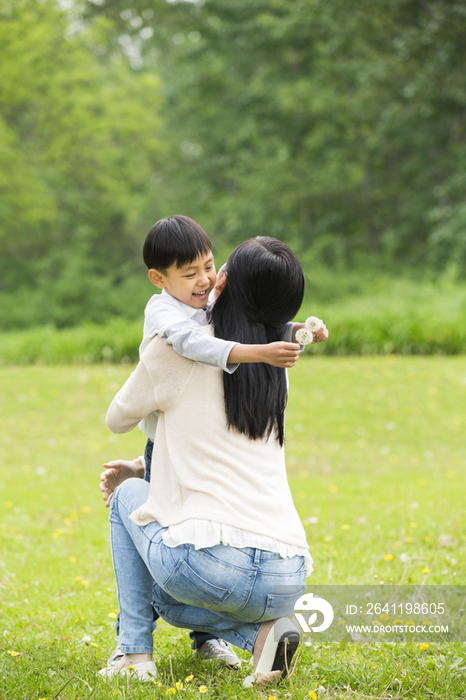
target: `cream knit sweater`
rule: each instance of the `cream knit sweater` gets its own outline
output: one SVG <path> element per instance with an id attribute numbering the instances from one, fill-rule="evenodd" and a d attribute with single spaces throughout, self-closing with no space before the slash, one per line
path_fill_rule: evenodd
<path id="1" fill-rule="evenodd" d="M 141 526 L 155 520 L 166 527 L 194 519 L 208 520 L 274 538 L 278 541 L 307 550 L 304 529 L 294 506 L 288 484 L 283 449 L 272 435 L 269 440 L 251 440 L 235 430 L 227 428 L 223 400 L 222 370 L 195 363 L 180 356 L 160 338 L 155 337 L 143 354 L 137 367 L 110 405 L 106 419 L 109 429 L 117 433 L 129 432 L 140 420 L 156 409 L 161 411 L 154 444 L 149 499 L 130 517 Z"/>

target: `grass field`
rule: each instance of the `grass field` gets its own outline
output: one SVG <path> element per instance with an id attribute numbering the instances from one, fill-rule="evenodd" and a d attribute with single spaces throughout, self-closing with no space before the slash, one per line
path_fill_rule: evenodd
<path id="1" fill-rule="evenodd" d="M 155 637 L 160 684 L 149 687 L 121 681 L 105 683 L 95 675 L 112 649 L 117 604 L 108 541 L 109 525 L 97 485 L 103 461 L 118 457 L 131 458 L 142 453 L 144 441 L 138 430 L 120 437 L 108 433 L 103 420 L 109 402 L 129 373 L 129 367 L 108 365 L 85 366 L 7 367 L 0 368 L 2 417 L 0 467 L 0 700 L 162 698 L 175 692 L 187 698 L 277 697 L 301 700 L 314 697 L 337 698 L 466 698 L 466 648 L 461 644 L 432 644 L 423 650 L 417 644 L 354 644 L 342 648 L 328 643 L 303 647 L 293 679 L 266 691 L 242 691 L 241 674 L 219 669 L 194 657 L 187 632 L 161 625 Z M 361 584 L 384 582 L 462 584 L 466 583 L 465 444 L 466 357 L 385 357 L 365 358 L 304 357 L 290 373 L 291 393 L 287 416 L 287 465 L 296 505 L 305 525 L 316 568 L 308 583 Z"/>

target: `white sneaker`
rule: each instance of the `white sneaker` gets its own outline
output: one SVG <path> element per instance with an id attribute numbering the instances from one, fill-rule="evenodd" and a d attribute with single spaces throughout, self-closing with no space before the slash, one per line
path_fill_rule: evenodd
<path id="1" fill-rule="evenodd" d="M 115 676 L 125 676 L 145 682 L 149 682 L 153 680 L 157 677 L 157 669 L 155 664 L 153 661 L 149 661 L 126 667 L 116 667 L 115 664 L 110 667 L 103 668 L 99 671 L 99 675 L 105 678 L 112 678 Z"/>
<path id="2" fill-rule="evenodd" d="M 195 651 L 198 655 L 207 660 L 217 660 L 232 668 L 238 669 L 241 665 L 241 659 L 238 657 L 230 644 L 224 640 L 219 638 L 207 640 Z"/>
<path id="3" fill-rule="evenodd" d="M 116 647 L 109 658 L 107 662 L 107 668 L 109 669 L 114 666 L 115 662 L 125 655 L 121 648 L 119 644 L 119 638 L 117 635 L 114 640 L 118 643 Z"/>

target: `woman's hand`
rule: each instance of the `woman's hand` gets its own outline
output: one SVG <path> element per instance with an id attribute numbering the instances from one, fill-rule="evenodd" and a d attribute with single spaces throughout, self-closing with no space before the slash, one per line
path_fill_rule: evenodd
<path id="1" fill-rule="evenodd" d="M 327 328 L 326 327 L 324 323 L 314 334 L 313 343 L 323 342 L 327 340 L 329 336 L 329 333 Z"/>
<path id="2" fill-rule="evenodd" d="M 327 340 L 329 336 L 328 328 L 323 324 L 318 330 L 313 333 L 313 337 L 312 344 L 318 343 L 319 342 L 323 342 Z M 301 329 L 306 329 L 306 323 L 295 323 L 293 328 L 292 339 L 296 341 L 296 332 Z"/>
<path id="3" fill-rule="evenodd" d="M 99 487 L 102 493 L 102 498 L 104 499 L 106 507 L 109 507 L 114 491 L 119 484 L 129 478 L 144 478 L 144 467 L 139 457 L 133 461 L 119 460 L 114 461 L 104 464 L 105 471 L 101 473 Z"/>

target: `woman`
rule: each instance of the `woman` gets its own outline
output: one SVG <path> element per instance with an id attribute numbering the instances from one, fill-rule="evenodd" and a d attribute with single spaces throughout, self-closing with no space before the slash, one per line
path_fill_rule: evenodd
<path id="1" fill-rule="evenodd" d="M 120 611 L 120 646 L 126 655 L 110 669 L 102 669 L 102 675 L 115 675 L 130 666 L 142 680 L 157 674 L 152 659 L 152 604 L 162 618 L 175 626 L 208 631 L 254 654 L 255 678 L 263 685 L 286 673 L 299 640 L 299 630 L 287 619 L 303 589 L 306 574 L 313 570 L 302 524 L 294 507 L 288 485 L 284 457 L 284 414 L 287 392 L 285 370 L 265 364 L 241 365 L 233 375 L 186 360 L 159 338 L 153 338 L 136 369 L 112 403 L 107 414 L 107 425 L 113 432 L 126 432 L 136 426 L 140 419 L 157 409 L 161 412 L 155 441 L 151 483 L 131 478 L 116 489 L 110 508 L 111 540 Z M 302 301 L 305 280 L 298 259 L 286 245 L 272 238 L 260 237 L 241 244 L 228 259 L 227 274 L 219 277 L 217 291 L 219 295 L 211 314 L 215 336 L 247 343 L 267 343 L 277 339 L 277 331 L 296 315 Z"/>

